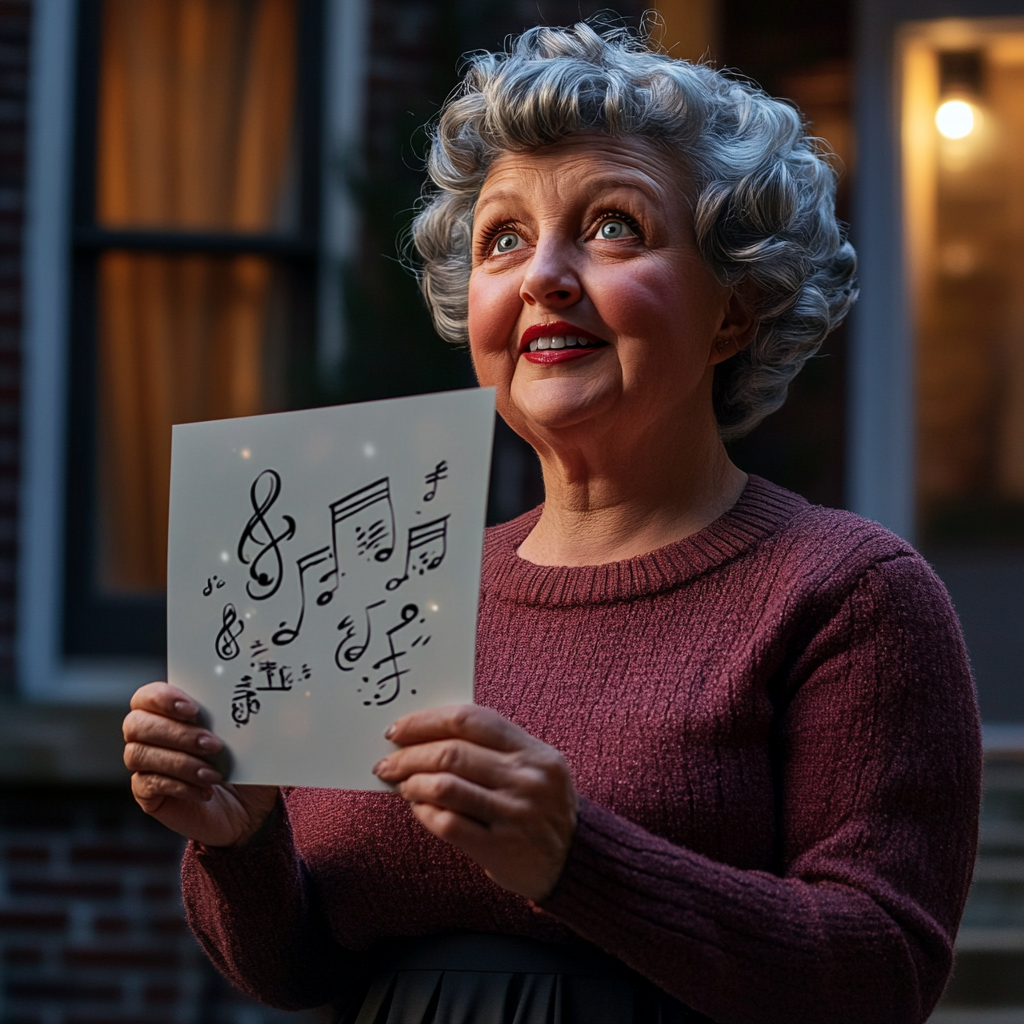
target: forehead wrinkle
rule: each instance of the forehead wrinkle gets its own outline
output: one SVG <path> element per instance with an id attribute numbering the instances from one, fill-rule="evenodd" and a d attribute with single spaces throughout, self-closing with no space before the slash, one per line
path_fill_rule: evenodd
<path id="1" fill-rule="evenodd" d="M 580 189 L 587 205 L 600 201 L 600 197 L 616 192 L 633 191 L 640 193 L 650 204 L 658 206 L 665 202 L 670 194 L 671 184 L 657 182 L 645 172 L 624 168 L 614 176 L 605 173 L 607 169 L 602 167 L 596 177 L 583 176 Z M 527 199 L 527 193 L 537 188 L 543 188 L 545 192 L 550 192 L 550 186 L 537 180 L 528 189 L 500 186 L 488 191 L 486 185 L 476 205 L 476 212 L 484 211 L 490 205 L 517 204 Z M 552 183 L 555 195 L 561 196 L 566 182 L 564 176 L 556 176 Z M 534 177 L 539 176 L 539 169 L 531 168 Z"/>
<path id="2" fill-rule="evenodd" d="M 545 166 L 558 161 L 560 173 L 581 165 L 599 165 L 594 170 L 606 170 L 611 164 L 613 173 L 632 172 L 656 182 L 666 179 L 679 186 L 685 173 L 677 158 L 653 141 L 640 136 L 616 137 L 600 133 L 580 132 L 568 136 L 555 143 L 532 150 L 501 152 L 495 158 L 486 177 L 506 173 L 514 168 L 516 172 L 531 171 L 542 173 Z"/>

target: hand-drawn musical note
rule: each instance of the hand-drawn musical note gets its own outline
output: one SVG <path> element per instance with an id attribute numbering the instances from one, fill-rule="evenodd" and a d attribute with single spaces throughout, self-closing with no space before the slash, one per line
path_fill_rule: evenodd
<path id="1" fill-rule="evenodd" d="M 237 728 L 247 724 L 251 716 L 257 714 L 260 709 L 260 703 L 251 687 L 252 679 L 247 675 L 242 677 L 240 682 L 236 686 L 232 697 L 231 716 Z"/>
<path id="2" fill-rule="evenodd" d="M 347 616 L 338 624 L 338 629 L 345 629 L 346 633 L 336 648 L 335 657 L 335 663 L 340 670 L 345 672 L 352 671 L 353 667 L 365 653 L 371 641 L 371 622 L 370 611 L 385 604 L 385 599 L 369 605 L 365 607 L 365 635 L 361 643 L 349 644 L 349 641 L 355 638 L 357 634 L 351 618 Z M 343 664 L 343 660 L 349 664 Z"/>
<path id="3" fill-rule="evenodd" d="M 215 646 L 218 656 L 223 660 L 231 660 L 238 656 L 240 650 L 237 639 L 245 629 L 244 622 L 238 617 L 235 605 L 228 603 L 223 607 L 222 618 L 222 627 L 216 637 Z"/>
<path id="4" fill-rule="evenodd" d="M 204 587 L 202 592 L 204 596 L 210 596 L 214 589 L 220 589 L 225 585 L 225 581 L 221 580 L 218 576 L 215 575 L 208 579 Z"/>
<path id="5" fill-rule="evenodd" d="M 439 480 L 447 479 L 448 464 L 446 460 L 443 460 L 436 465 L 434 470 L 425 475 L 425 483 L 432 488 L 423 497 L 423 501 L 432 501 L 436 494 Z"/>
<path id="6" fill-rule="evenodd" d="M 266 600 L 276 593 L 283 579 L 284 565 L 279 545 L 293 538 L 296 526 L 292 516 L 282 515 L 286 529 L 276 535 L 266 516 L 280 494 L 281 482 L 279 474 L 271 469 L 266 469 L 257 476 L 250 489 L 250 500 L 254 511 L 242 533 L 238 543 L 237 553 L 240 563 L 250 565 L 249 574 L 250 580 L 245 589 L 253 600 Z M 268 479 L 268 488 L 264 497 L 259 499 L 260 480 Z M 255 545 L 259 551 L 251 562 L 247 551 L 250 544 Z"/>
<path id="7" fill-rule="evenodd" d="M 426 572 L 435 569 L 443 562 L 447 549 L 447 527 L 450 516 L 447 515 L 426 523 L 414 525 L 408 531 L 407 551 L 403 576 L 390 579 L 386 582 L 386 589 L 390 591 L 396 589 L 409 578 L 411 564 L 412 571 L 421 576 Z M 413 561 L 413 552 L 419 552 Z"/>
<path id="8" fill-rule="evenodd" d="M 266 678 L 266 685 L 257 685 L 256 690 L 261 692 L 272 691 L 288 692 L 292 689 L 294 681 L 291 666 L 279 666 L 275 661 L 266 661 L 259 664 L 258 671 L 264 674 Z"/>
<path id="9" fill-rule="evenodd" d="M 401 611 L 401 621 L 386 632 L 390 653 L 373 665 L 373 670 L 377 671 L 386 663 L 391 663 L 392 671 L 374 682 L 377 691 L 372 698 L 372 703 L 377 706 L 382 706 L 393 702 L 399 695 L 401 687 L 401 677 L 408 674 L 408 669 L 399 668 L 398 659 L 406 654 L 406 651 L 395 651 L 394 634 L 404 628 L 415 619 L 419 612 L 418 606 L 411 603 L 404 606 Z M 364 700 L 364 704 L 371 703 Z"/>
<path id="10" fill-rule="evenodd" d="M 272 635 L 271 642 L 276 645 L 282 646 L 291 643 L 299 636 L 304 620 L 306 608 L 305 576 L 307 571 L 331 559 L 330 548 L 325 546 L 298 559 L 296 563 L 299 577 L 300 607 L 296 622 L 294 627 L 288 626 L 287 622 L 281 622 L 279 630 Z"/>
<path id="11" fill-rule="evenodd" d="M 333 568 L 320 579 L 321 584 L 333 579 L 331 585 L 317 597 L 318 605 L 323 606 L 330 602 L 338 587 L 340 575 L 339 544 L 338 531 L 341 524 L 347 520 L 355 518 L 353 525 L 356 554 L 366 560 L 381 563 L 390 559 L 395 543 L 395 517 L 390 491 L 390 479 L 384 477 L 337 500 L 329 505 L 331 516 Z M 383 502 L 384 509 L 377 508 Z"/>

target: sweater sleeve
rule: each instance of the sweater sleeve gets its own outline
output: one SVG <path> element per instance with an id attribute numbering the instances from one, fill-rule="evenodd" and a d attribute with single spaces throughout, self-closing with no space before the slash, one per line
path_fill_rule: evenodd
<path id="1" fill-rule="evenodd" d="M 321 913 L 305 866 L 295 848 L 286 805 L 279 799 L 276 821 L 257 842 L 238 850 L 207 848 L 193 842 L 187 845 L 182 866 L 182 890 L 189 924 L 199 943 L 219 971 L 237 987 L 258 1000 L 281 1009 L 296 1010 L 334 1002 L 346 1005 L 364 994 L 368 968 L 363 955 L 341 948 L 334 940 Z"/>
<path id="2" fill-rule="evenodd" d="M 972 875 L 980 795 L 980 729 L 974 691 L 959 627 L 945 591 L 922 559 L 907 554 L 877 564 L 865 572 L 776 687 L 773 746 L 779 873 L 741 870 L 679 847 L 588 801 L 582 801 L 578 829 L 561 880 L 541 907 L 699 1012 L 729 1024 L 921 1024 L 939 999 L 951 968 L 953 942 Z"/>

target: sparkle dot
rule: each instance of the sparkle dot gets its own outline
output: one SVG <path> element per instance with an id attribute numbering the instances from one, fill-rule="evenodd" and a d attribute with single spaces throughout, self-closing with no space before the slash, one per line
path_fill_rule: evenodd
<path id="1" fill-rule="evenodd" d="M 311 691 L 305 691 L 305 696 L 309 697 L 311 695 Z"/>
<path id="2" fill-rule="evenodd" d="M 220 554 L 220 559 L 223 563 L 227 563 L 230 558 L 228 551 L 222 551 Z"/>
<path id="3" fill-rule="evenodd" d="M 439 606 L 433 602 L 428 603 L 428 609 L 432 612 L 436 612 L 439 610 Z"/>
<path id="4" fill-rule="evenodd" d="M 363 446 L 363 452 L 365 457 L 370 458 L 374 457 L 376 454 L 376 447 L 372 444 L 368 443 Z"/>
<path id="5" fill-rule="evenodd" d="M 224 670 L 222 665 L 217 665 L 214 670 L 216 675 L 221 676 Z"/>
<path id="6" fill-rule="evenodd" d="M 251 456 L 251 451 L 247 448 L 243 448 L 240 454 L 243 459 L 249 459 Z"/>

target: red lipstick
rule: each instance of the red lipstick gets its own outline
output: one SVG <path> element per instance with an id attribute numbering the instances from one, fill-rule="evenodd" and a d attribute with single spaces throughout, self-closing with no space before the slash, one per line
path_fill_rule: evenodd
<path id="1" fill-rule="evenodd" d="M 564 321 L 558 321 L 550 323 L 534 325 L 525 330 L 520 338 L 519 351 L 521 356 L 532 363 L 548 365 L 580 358 L 591 354 L 608 345 L 605 340 L 590 332 Z M 538 338 L 566 337 L 579 338 L 598 343 L 592 346 L 563 348 L 529 351 L 529 344 Z"/>

